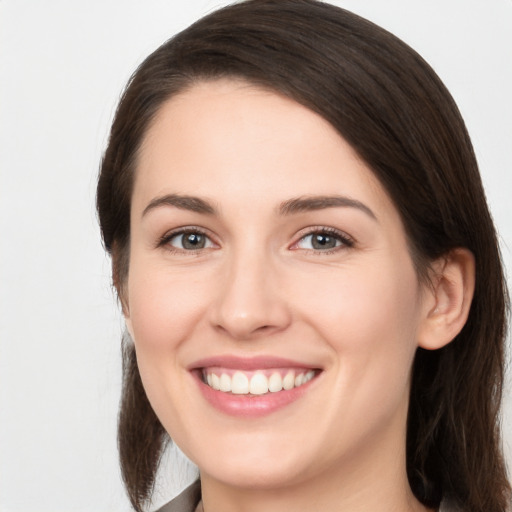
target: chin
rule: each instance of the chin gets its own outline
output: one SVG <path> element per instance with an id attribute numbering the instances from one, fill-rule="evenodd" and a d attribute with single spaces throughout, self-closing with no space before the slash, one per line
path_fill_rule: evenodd
<path id="1" fill-rule="evenodd" d="M 250 463 L 231 463 L 228 461 L 220 465 L 216 465 L 210 473 L 206 467 L 201 473 L 202 478 L 206 473 L 211 478 L 213 478 L 231 487 L 255 491 L 281 489 L 297 483 L 306 478 L 301 471 L 297 471 L 297 465 L 287 466 L 289 465 L 276 464 L 277 460 L 275 459 L 254 461 Z"/>
<path id="2" fill-rule="evenodd" d="M 298 483 L 307 477 L 312 468 L 312 463 L 315 459 L 314 454 L 309 454 L 307 450 L 297 448 L 305 443 L 294 443 L 290 446 L 282 436 L 275 436 L 271 439 L 255 435 L 254 439 L 241 442 L 233 440 L 224 444 L 220 438 L 215 443 L 217 450 L 207 452 L 203 451 L 198 458 L 191 457 L 200 469 L 202 477 L 206 475 L 226 485 L 244 489 L 261 490 L 265 489 L 270 490 L 286 487 Z"/>

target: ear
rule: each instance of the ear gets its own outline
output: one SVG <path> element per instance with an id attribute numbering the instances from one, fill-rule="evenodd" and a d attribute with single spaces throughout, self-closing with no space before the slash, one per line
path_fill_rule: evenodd
<path id="1" fill-rule="evenodd" d="M 118 297 L 121 304 L 123 317 L 125 322 L 125 326 L 132 341 L 134 340 L 133 329 L 128 302 L 125 295 L 126 289 L 122 288 L 118 293 Z"/>
<path id="2" fill-rule="evenodd" d="M 117 290 L 118 295 L 118 299 L 121 305 L 122 313 L 125 321 L 125 325 L 132 340 L 134 339 L 133 334 L 133 330 L 128 300 L 127 299 L 127 291 L 126 287 L 123 283 Z"/>
<path id="3" fill-rule="evenodd" d="M 129 334 L 132 341 L 134 340 L 133 329 L 131 320 L 129 316 L 124 315 L 126 328 Z"/>
<path id="4" fill-rule="evenodd" d="M 472 252 L 464 248 L 457 248 L 435 261 L 431 266 L 432 270 L 431 285 L 425 287 L 424 308 L 423 318 L 418 333 L 418 345 L 423 348 L 429 350 L 439 349 L 452 341 L 462 329 L 467 320 L 474 292 L 475 282 L 475 261 Z"/>
<path id="5" fill-rule="evenodd" d="M 119 302 L 121 306 L 123 316 L 128 323 L 130 315 L 129 312 L 129 307 L 127 297 L 127 285 L 128 275 L 127 270 L 129 264 L 127 250 L 121 250 L 117 241 L 114 241 L 111 249 L 112 263 L 112 270 L 113 284 L 116 291 Z"/>
<path id="6" fill-rule="evenodd" d="M 130 311 L 128 301 L 126 295 L 126 291 L 127 291 L 125 286 L 122 285 L 118 287 L 116 286 L 117 293 L 119 302 L 121 306 L 122 313 L 124 318 L 126 327 L 130 336 L 132 340 L 134 339 L 133 334 L 132 321 L 131 323 Z"/>
<path id="7" fill-rule="evenodd" d="M 130 309 L 129 311 L 128 301 L 126 300 L 125 291 L 126 290 L 122 289 L 118 291 L 118 297 L 121 304 L 122 312 L 125 321 L 125 325 L 128 332 L 132 340 L 134 340 L 132 323 L 130 315 Z"/>

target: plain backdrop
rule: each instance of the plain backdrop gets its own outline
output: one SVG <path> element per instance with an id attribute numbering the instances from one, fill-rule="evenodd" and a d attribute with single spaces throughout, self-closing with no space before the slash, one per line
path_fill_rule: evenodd
<path id="1" fill-rule="evenodd" d="M 110 264 L 102 249 L 94 206 L 95 185 L 99 162 L 119 94 L 136 65 L 158 45 L 202 15 L 227 2 L 208 0 L 90 0 L 83 2 L 64 0 L 0 0 L 0 508 L 1 512 L 129 511 L 118 471 L 115 432 L 120 383 L 120 338 L 122 322 L 110 284 Z M 340 0 L 335 3 L 371 19 L 405 40 L 430 62 L 452 92 L 466 120 L 477 154 L 489 201 L 500 234 L 505 265 L 512 271 L 512 8 L 512 0 Z M 164 491 L 157 493 L 155 506 L 166 500 L 194 478 L 194 468 L 173 451 L 164 471 Z M 503 419 L 508 463 L 512 463 L 512 401 L 508 385 Z"/>

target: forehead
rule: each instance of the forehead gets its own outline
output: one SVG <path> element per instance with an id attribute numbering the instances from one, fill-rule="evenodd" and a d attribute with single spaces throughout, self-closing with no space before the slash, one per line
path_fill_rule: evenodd
<path id="1" fill-rule="evenodd" d="M 286 200 L 288 196 L 319 194 L 347 193 L 363 197 L 373 196 L 371 201 L 389 204 L 387 195 L 374 175 L 351 147 L 324 118 L 294 101 L 279 94 L 239 80 L 217 80 L 198 83 L 165 102 L 149 127 L 140 149 L 137 168 L 134 199 L 148 201 L 157 194 L 171 193 L 192 194 L 208 197 L 220 192 L 224 201 L 238 198 L 241 205 L 247 206 L 248 202 L 256 200 L 262 205 L 265 199 Z"/>

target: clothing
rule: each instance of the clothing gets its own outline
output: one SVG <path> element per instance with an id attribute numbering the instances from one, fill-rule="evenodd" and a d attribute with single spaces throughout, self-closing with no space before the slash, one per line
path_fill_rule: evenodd
<path id="1" fill-rule="evenodd" d="M 159 512 L 194 512 L 201 499 L 201 490 L 200 481 L 197 480 L 171 501 L 156 511 Z"/>
<path id="2" fill-rule="evenodd" d="M 158 510 L 157 512 L 195 512 L 198 505 L 201 499 L 201 490 L 200 481 L 198 480 L 188 487 L 178 496 Z M 451 509 L 442 504 L 438 512 L 450 512 Z"/>

